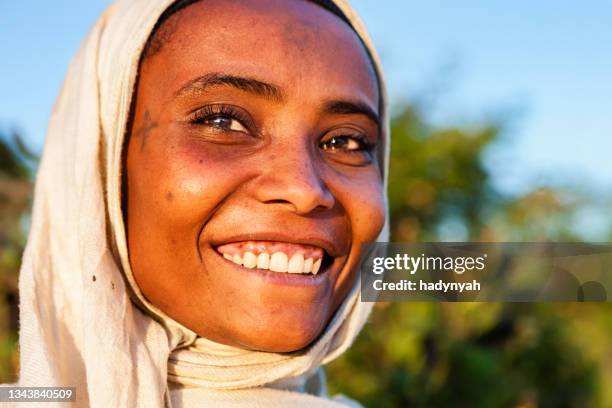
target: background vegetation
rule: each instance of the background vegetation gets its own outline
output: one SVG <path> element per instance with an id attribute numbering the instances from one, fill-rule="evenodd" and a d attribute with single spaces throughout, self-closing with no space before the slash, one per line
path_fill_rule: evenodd
<path id="1" fill-rule="evenodd" d="M 612 356 L 608 348 L 612 327 L 611 305 L 605 304 L 583 304 L 379 303 L 364 332 L 351 350 L 328 367 L 331 393 L 345 393 L 371 407 L 596 407 L 612 406 Z M 583 240 L 588 238 L 574 222 L 578 213 L 596 199 L 581 189 L 540 186 L 519 196 L 506 197 L 493 187 L 490 173 L 483 161 L 488 149 L 503 142 L 504 124 L 493 121 L 477 127 L 436 127 L 428 124 L 418 103 L 407 103 L 393 115 L 393 144 L 389 195 L 394 241 L 429 241 L 448 240 L 500 241 Z M 0 383 L 14 381 L 18 367 L 17 332 L 17 276 L 27 228 L 35 161 L 16 135 L 2 134 L 0 138 Z"/>
<path id="2" fill-rule="evenodd" d="M 331 391 L 347 394 L 372 407 L 612 407 L 612 355 L 609 348 L 612 325 L 611 304 L 543 304 L 439 303 L 378 303 L 366 329 L 348 352 L 328 367 Z M 392 121 L 393 142 L 389 191 L 393 241 L 579 241 L 588 240 L 588 232 L 575 223 L 580 213 L 595 202 L 607 209 L 600 196 L 591 196 L 583 186 L 548 187 L 539 186 L 519 196 L 504 196 L 492 186 L 490 172 L 483 162 L 489 148 L 505 144 L 506 124 L 493 121 L 474 127 L 436 127 L 428 124 L 420 105 L 412 103 L 406 105 L 397 112 Z"/>
<path id="3" fill-rule="evenodd" d="M 17 310 L 18 298 L 17 282 L 21 256 L 25 243 L 28 216 L 30 207 L 32 187 L 34 156 L 27 151 L 20 137 L 16 134 L 0 134 L 0 383 L 13 382 L 16 378 L 16 372 L 18 365 L 17 338 L 18 320 Z"/>

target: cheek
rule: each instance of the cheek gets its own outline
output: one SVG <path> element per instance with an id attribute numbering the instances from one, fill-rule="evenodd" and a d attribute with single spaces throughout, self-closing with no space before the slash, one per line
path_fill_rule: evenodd
<path id="1" fill-rule="evenodd" d="M 130 198 L 141 204 L 139 209 L 135 209 L 135 214 L 142 213 L 155 214 L 155 222 L 176 231 L 199 225 L 206 220 L 222 200 L 240 185 L 242 177 L 239 166 L 228 166 L 228 160 L 213 149 L 206 149 L 189 141 L 179 141 L 165 144 L 152 142 L 144 151 L 135 152 L 134 159 L 128 158 L 128 172 L 130 179 Z"/>
<path id="2" fill-rule="evenodd" d="M 346 179 L 343 183 L 339 184 L 338 196 L 343 198 L 340 201 L 345 210 L 351 226 L 353 243 L 359 243 L 377 240 L 376 239 L 384 226 L 385 216 L 384 194 L 382 182 L 375 171 L 365 177 L 353 179 Z"/>
<path id="3" fill-rule="evenodd" d="M 215 149 L 206 149 L 201 144 L 195 145 L 177 136 L 174 142 L 172 133 L 160 133 L 152 136 L 143 150 L 138 142 L 128 145 L 128 242 L 132 267 L 138 285 L 148 299 L 170 315 L 183 320 L 188 316 L 198 316 L 186 304 L 196 302 L 193 296 L 204 296 L 207 292 L 207 282 L 204 274 L 197 274 L 201 267 L 197 243 L 201 228 L 215 212 L 224 199 L 239 187 L 244 177 L 239 166 L 228 166 L 228 157 L 216 153 Z M 178 303 L 175 298 L 181 294 L 183 301 Z M 175 299 L 170 304 L 167 299 Z"/>

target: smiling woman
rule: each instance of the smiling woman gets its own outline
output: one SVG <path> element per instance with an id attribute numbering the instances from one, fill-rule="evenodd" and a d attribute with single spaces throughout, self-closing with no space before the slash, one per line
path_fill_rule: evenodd
<path id="1" fill-rule="evenodd" d="M 145 297 L 171 317 L 206 338 L 226 344 L 268 351 L 293 351 L 307 346 L 327 323 L 354 282 L 359 244 L 376 239 L 382 227 L 384 215 L 381 177 L 374 153 L 379 137 L 377 80 L 365 49 L 350 27 L 322 7 L 305 1 L 279 2 L 258 0 L 236 4 L 226 1 L 200 1 L 175 13 L 164 23 L 174 27 L 174 33 L 154 55 L 147 55 L 141 63 L 134 109 L 134 120 L 127 153 L 127 214 L 129 253 L 134 276 Z M 321 253 L 310 262 L 324 266 L 320 274 L 303 273 L 304 254 L 314 251 Z M 236 262 L 227 262 L 220 254 L 231 252 Z M 288 260 L 299 273 L 288 274 Z M 261 255 L 259 269 L 250 260 Z M 223 313 L 209 313 L 205 305 Z"/>
<path id="2" fill-rule="evenodd" d="M 264 0 L 118 1 L 100 19 L 71 67 L 53 116 L 36 188 L 33 224 L 23 264 L 21 286 L 21 385 L 76 386 L 80 404 L 95 406 L 192 406 L 216 403 L 243 406 L 337 406 L 354 403 L 326 396 L 321 366 L 347 349 L 367 319 L 371 305 L 359 301 L 358 269 L 364 242 L 386 239 L 384 193 L 388 139 L 384 86 L 377 57 L 359 20 L 344 1 L 327 2 Z"/>

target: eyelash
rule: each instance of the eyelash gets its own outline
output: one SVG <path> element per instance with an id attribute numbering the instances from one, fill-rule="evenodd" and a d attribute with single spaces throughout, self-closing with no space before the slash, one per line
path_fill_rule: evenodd
<path id="1" fill-rule="evenodd" d="M 334 135 L 330 137 L 328 141 L 323 141 L 318 145 L 325 150 L 329 150 L 331 148 L 326 148 L 325 145 L 335 139 L 342 139 L 349 138 L 357 141 L 360 146 L 357 150 L 347 150 L 347 152 L 352 153 L 372 152 L 375 149 L 376 145 L 370 142 L 368 138 L 365 135 L 356 133 L 357 134 L 344 134 Z"/>
<path id="2" fill-rule="evenodd" d="M 229 131 L 223 127 L 207 122 L 220 118 L 226 118 L 237 121 L 242 126 L 250 132 L 254 127 L 254 122 L 247 113 L 231 105 L 215 104 L 217 105 L 206 105 L 194 112 L 189 122 L 195 125 L 208 126 L 220 131 Z M 331 130 L 319 143 L 319 147 L 326 151 L 337 152 L 333 146 L 327 147 L 333 140 L 342 140 L 351 139 L 357 142 L 359 147 L 353 150 L 341 150 L 341 152 L 356 155 L 370 154 L 376 147 L 376 143 L 372 143 L 367 136 L 355 130 L 352 134 L 348 131 L 345 134 L 337 130 L 338 134 L 327 136 L 335 130 Z"/>
<path id="3" fill-rule="evenodd" d="M 252 127 L 252 121 L 250 117 L 240 110 L 230 105 L 206 105 L 193 113 L 190 123 L 200 125 L 207 125 L 213 127 L 217 127 L 214 125 L 206 122 L 223 117 L 238 121 L 241 125 L 250 130 Z"/>

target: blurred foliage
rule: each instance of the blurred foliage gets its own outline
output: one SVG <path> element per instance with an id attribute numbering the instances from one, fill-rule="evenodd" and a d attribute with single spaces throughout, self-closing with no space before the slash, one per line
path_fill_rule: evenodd
<path id="1" fill-rule="evenodd" d="M 587 407 L 611 406 L 612 360 L 608 347 L 612 326 L 611 305 L 605 304 L 378 303 L 364 331 L 350 350 L 328 366 L 330 392 L 347 394 L 370 407 Z M 393 241 L 459 241 L 466 240 L 486 242 L 517 241 L 577 241 L 582 235 L 572 225 L 573 215 L 587 199 L 571 189 L 538 187 L 520 196 L 507 197 L 493 189 L 490 173 L 483 163 L 488 148 L 495 143 L 502 143 L 503 123 L 488 123 L 476 128 L 438 127 L 428 124 L 417 104 L 407 104 L 393 117 L 389 193 Z"/>
<path id="2" fill-rule="evenodd" d="M 612 331 L 612 305 L 601 304 L 379 303 L 363 333 L 349 351 L 328 366 L 329 392 L 346 394 L 370 407 L 612 407 L 612 355 L 607 348 Z M 435 241 L 446 240 L 503 241 L 580 240 L 582 235 L 572 227 L 572 216 L 587 199 L 574 191 L 540 187 L 517 197 L 505 197 L 491 186 L 491 173 L 482 163 L 488 147 L 500 141 L 504 123 L 489 123 L 477 128 L 450 127 L 440 128 L 428 124 L 417 104 L 406 104 L 394 117 L 392 123 L 393 141 L 389 191 L 393 241 Z M 34 159 L 17 136 L 0 136 L 0 382 L 15 381 L 17 369 L 17 272 L 25 240 L 32 187 Z"/>
<path id="3" fill-rule="evenodd" d="M 14 381 L 18 364 L 17 347 L 17 307 L 18 301 L 17 278 L 21 255 L 24 249 L 27 218 L 30 206 L 32 187 L 32 176 L 36 158 L 26 147 L 19 135 L 15 133 L 10 138 L 0 133 L 0 383 Z"/>
<path id="4" fill-rule="evenodd" d="M 495 193 L 489 186 L 489 175 L 480 160 L 484 149 L 495 139 L 499 132 L 498 126 L 493 125 L 471 132 L 453 128 L 443 129 L 433 129 L 425 123 L 415 106 L 409 105 L 392 120 L 391 132 L 393 136 L 392 149 L 392 159 L 390 164 L 389 193 L 390 214 L 392 222 L 392 235 L 395 240 L 410 241 L 434 239 L 436 235 L 436 229 L 445 221 L 452 219 L 460 219 L 469 224 L 472 233 L 476 234 L 481 230 L 483 210 L 495 200 Z"/>

